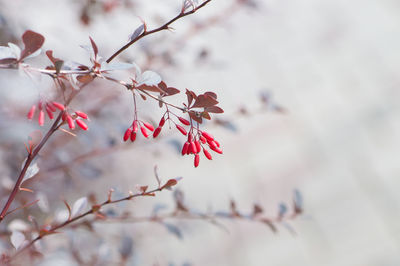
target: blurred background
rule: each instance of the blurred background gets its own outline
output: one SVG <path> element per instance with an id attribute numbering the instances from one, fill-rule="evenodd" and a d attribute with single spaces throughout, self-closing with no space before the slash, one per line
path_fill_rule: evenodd
<path id="1" fill-rule="evenodd" d="M 254 202 L 262 206 L 267 216 L 276 217 L 280 202 L 291 205 L 294 189 L 300 190 L 304 203 L 304 214 L 277 226 L 278 232 L 274 233 L 264 224 L 247 221 L 223 220 L 224 229 L 199 221 L 172 221 L 175 230 L 152 223 L 96 223 L 92 232 L 84 228 L 62 230 L 63 234 L 48 237 L 40 243 L 46 255 L 35 263 L 39 265 L 79 265 L 70 252 L 74 247 L 87 262 L 95 253 L 104 259 L 95 265 L 118 265 L 119 254 L 129 252 L 128 265 L 400 265 L 399 133 L 399 90 L 400 2 L 393 0 L 370 1 L 318 0 L 295 1 L 291 0 L 214 1 L 196 13 L 173 24 L 174 31 L 155 34 L 143 39 L 115 60 L 123 62 L 135 62 L 143 68 L 157 71 L 168 84 L 182 90 L 188 88 L 196 92 L 215 91 L 225 114 L 213 116 L 220 123 L 207 123 L 203 126 L 223 144 L 224 154 L 208 162 L 202 157 L 199 168 L 194 170 L 192 158 L 181 157 L 177 148 L 183 141 L 178 132 L 164 130 L 158 140 L 139 140 L 133 144 L 122 144 L 122 136 L 132 119 L 132 99 L 124 88 L 98 80 L 72 104 L 91 115 L 90 131 L 80 134 L 75 138 L 61 133 L 44 149 L 38 162 L 41 172 L 26 185 L 46 203 L 15 214 L 2 228 L 16 219 L 27 222 L 27 215 L 33 213 L 41 225 L 63 209 L 62 198 L 72 203 L 78 198 L 93 194 L 103 201 L 109 188 L 115 188 L 115 197 L 125 195 L 137 185 L 156 185 L 153 169 L 156 164 L 161 178 L 184 177 L 177 187 L 185 194 L 185 203 L 196 211 L 229 210 L 229 200 L 234 199 L 239 210 L 251 212 Z M 149 29 L 159 26 L 177 14 L 182 4 L 180 0 L 83 1 L 1 0 L 0 5 L 0 46 L 10 41 L 21 45 L 20 37 L 27 28 L 45 35 L 44 51 L 51 48 L 60 59 L 89 63 L 89 58 L 80 45 L 89 43 L 89 34 L 95 41 L 105 59 L 125 43 L 132 32 L 145 20 Z M 14 70 L 1 70 L 0 75 L 0 143 L 2 202 L 24 159 L 24 143 L 29 132 L 40 127 L 26 121 L 25 115 L 40 95 L 50 95 L 52 83 L 47 77 L 31 77 Z M 112 210 L 118 213 L 128 210 L 137 215 L 149 215 L 154 208 L 174 209 L 173 193 L 166 191 L 156 196 L 122 204 Z M 140 102 L 142 116 L 156 123 L 162 112 L 154 102 Z M 36 67 L 49 64 L 44 55 L 31 61 Z M 1 237 L 0 250 L 10 249 L 7 237 Z M 89 159 L 74 161 L 76 156 L 93 152 Z M 185 99 L 182 95 L 172 100 L 179 104 Z"/>

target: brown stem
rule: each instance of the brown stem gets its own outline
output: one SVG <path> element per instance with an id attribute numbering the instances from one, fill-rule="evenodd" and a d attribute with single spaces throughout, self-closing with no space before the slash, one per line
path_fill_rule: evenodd
<path id="1" fill-rule="evenodd" d="M 142 38 L 148 35 L 164 30 L 168 30 L 170 25 L 179 19 L 191 14 L 195 13 L 197 10 L 203 7 L 211 1 L 212 0 L 206 0 L 201 4 L 194 9 L 190 11 L 186 12 L 182 12 L 180 13 L 176 16 L 163 25 L 155 29 L 149 31 L 145 31 L 132 40 L 122 47 L 108 58 L 106 61 L 108 63 L 110 62 L 117 56 L 132 45 L 133 44 Z"/>

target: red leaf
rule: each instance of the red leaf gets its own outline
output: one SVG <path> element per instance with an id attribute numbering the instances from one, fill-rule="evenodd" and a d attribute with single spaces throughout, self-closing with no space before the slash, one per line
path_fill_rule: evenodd
<path id="1" fill-rule="evenodd" d="M 77 80 L 83 83 L 88 83 L 92 81 L 94 79 L 93 76 L 92 76 L 88 74 L 86 75 L 81 75 L 77 76 Z"/>
<path id="2" fill-rule="evenodd" d="M 91 37 L 89 35 L 89 38 L 91 42 L 92 47 L 94 52 L 95 57 L 97 57 L 98 51 L 97 45 L 95 43 Z"/>
<path id="3" fill-rule="evenodd" d="M 163 90 L 156 86 L 149 86 L 145 84 L 143 84 L 137 87 L 136 88 L 136 89 L 148 91 L 157 92 L 162 92 L 160 93 L 164 92 Z"/>
<path id="4" fill-rule="evenodd" d="M 211 107 L 206 107 L 205 110 L 206 111 L 210 113 L 224 113 L 223 109 L 217 106 L 209 106 Z"/>
<path id="5" fill-rule="evenodd" d="M 22 35 L 22 39 L 24 44 L 24 49 L 21 53 L 21 57 L 20 60 L 22 60 L 35 52 L 42 47 L 43 44 L 45 39 L 41 34 L 28 30 Z"/>
<path id="6" fill-rule="evenodd" d="M 217 99 L 217 94 L 213 92 L 208 91 L 210 92 L 205 92 L 204 94 L 214 98 L 215 99 Z"/>
<path id="7" fill-rule="evenodd" d="M 211 120 L 211 118 L 208 112 L 202 112 L 202 117 L 208 120 Z"/>
<path id="8" fill-rule="evenodd" d="M 164 91 L 166 92 L 168 96 L 174 95 L 179 93 L 181 91 L 173 87 L 167 87 Z"/>
<path id="9" fill-rule="evenodd" d="M 0 59 L 0 64 L 13 64 L 17 62 L 17 59 L 13 58 L 6 58 L 1 60 Z"/>
<path id="10" fill-rule="evenodd" d="M 208 95 L 204 94 L 203 95 L 199 95 L 196 100 L 192 108 L 196 108 L 196 107 L 200 108 L 205 107 L 210 107 L 215 105 L 218 104 L 218 101 L 214 98 Z"/>
<path id="11" fill-rule="evenodd" d="M 202 122 L 202 118 L 201 116 L 197 116 L 196 112 L 192 111 L 190 111 L 189 114 L 190 117 L 197 122 L 201 124 Z"/>
<path id="12" fill-rule="evenodd" d="M 171 187 L 176 185 L 180 179 L 181 178 L 176 178 L 174 179 L 170 179 L 159 189 L 163 190 L 162 189 Z"/>
<path id="13" fill-rule="evenodd" d="M 195 93 L 194 92 L 187 89 L 186 88 L 186 93 L 188 100 L 188 106 L 190 106 L 194 98 L 195 100 L 197 97 Z"/>
<path id="14" fill-rule="evenodd" d="M 62 61 L 60 60 L 62 59 L 56 58 L 53 56 L 53 52 L 52 50 L 48 50 L 47 49 L 46 54 L 50 61 L 54 64 L 58 61 Z"/>

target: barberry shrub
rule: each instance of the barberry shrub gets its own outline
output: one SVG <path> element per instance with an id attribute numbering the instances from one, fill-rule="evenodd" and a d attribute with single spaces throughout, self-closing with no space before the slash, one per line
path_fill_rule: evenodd
<path id="1" fill-rule="evenodd" d="M 25 158 L 13 184 L 1 195 L 0 224 L 9 223 L 2 234 L 7 237 L 9 245 L 1 255 L 1 264 L 12 264 L 22 258 L 39 259 L 47 252 L 40 240 L 48 236 L 62 232 L 66 228 L 86 227 L 93 231 L 93 224 L 109 221 L 142 222 L 156 222 L 162 224 L 170 232 L 178 237 L 182 234 L 179 228 L 167 221 L 173 219 L 195 219 L 208 221 L 218 225 L 218 219 L 233 219 L 248 220 L 265 224 L 275 233 L 277 229 L 276 224 L 295 217 L 302 212 L 302 201 L 299 192 L 294 193 L 292 208 L 282 204 L 276 217 L 268 217 L 264 215 L 263 208 L 257 204 L 248 212 L 239 211 L 234 200 L 229 203 L 229 210 L 224 212 L 200 212 L 192 210 L 185 202 L 183 192 L 177 189 L 173 193 L 175 207 L 172 212 L 161 212 L 155 209 L 150 216 L 137 216 L 130 213 L 120 213 L 116 215 L 107 211 L 106 206 L 114 205 L 140 197 L 152 197 L 164 190 L 172 190 L 182 178 L 171 178 L 164 182 L 159 178 L 157 167 L 153 170 L 157 184 L 153 187 L 146 185 L 136 185 L 136 191 L 130 191 L 123 195 L 117 193 L 112 189 L 104 192 L 105 199 L 100 200 L 93 194 L 83 196 L 70 205 L 68 198 L 60 200 L 65 206 L 63 214 L 55 214 L 48 210 L 49 216 L 38 220 L 30 211 L 33 205 L 40 205 L 42 210 L 47 208 L 45 203 L 47 191 L 34 191 L 34 176 L 49 176 L 56 170 L 62 169 L 103 152 L 110 152 L 116 145 L 101 151 L 90 151 L 86 154 L 78 156 L 64 164 L 54 166 L 41 173 L 39 158 L 46 156 L 41 153 L 57 153 L 57 149 L 63 149 L 63 143 L 51 144 L 52 150 L 45 150 L 48 145 L 61 134 L 72 136 L 85 135 L 97 121 L 98 110 L 89 109 L 83 100 L 78 98 L 87 97 L 87 93 L 96 94 L 94 84 L 99 83 L 103 86 L 116 85 L 128 91 L 131 97 L 131 109 L 130 120 L 126 121 L 118 139 L 119 147 L 143 140 L 160 138 L 169 131 L 179 137 L 179 151 L 182 156 L 190 158 L 190 163 L 199 168 L 202 160 L 210 160 L 223 154 L 223 144 L 205 127 L 203 122 L 213 120 L 215 116 L 225 111 L 219 106 L 219 98 L 215 92 L 207 90 L 200 91 L 188 88 L 176 88 L 154 71 L 141 69 L 135 62 L 116 62 L 117 56 L 146 36 L 171 29 L 171 24 L 177 20 L 194 13 L 208 4 L 211 0 L 201 1 L 185 0 L 178 14 L 160 27 L 149 30 L 145 22 L 132 32 L 126 44 L 105 59 L 95 40 L 89 36 L 87 45 L 82 46 L 87 52 L 90 64 L 70 62 L 53 50 L 42 51 L 46 38 L 40 33 L 28 30 L 23 33 L 19 45 L 10 42 L 7 46 L 0 46 L 0 69 L 19 70 L 30 76 L 39 75 L 48 77 L 55 84 L 48 91 L 32 101 L 21 116 L 25 115 L 27 123 L 37 123 L 40 129 L 27 133 Z M 157 106 L 162 110 L 161 115 L 155 119 L 139 107 L 139 101 Z M 125 262 L 132 254 L 132 244 L 124 237 L 123 246 L 119 251 L 121 262 Z M 46 57 L 49 63 L 42 67 L 33 67 L 30 62 L 35 57 Z M 99 255 L 85 263 L 94 265 L 98 261 L 105 265 L 111 261 Z M 84 260 L 72 246 L 71 253 L 77 262 L 83 264 Z M 23 193 L 31 192 L 33 197 L 20 200 L 16 200 Z M 118 72 L 128 73 L 129 79 L 119 79 Z M 26 214 L 22 219 L 12 219 L 22 211 Z M 180 104 L 175 99 L 183 94 L 185 101 Z M 114 7 L 108 4 L 104 10 L 108 12 Z M 87 19 L 82 18 L 82 22 L 89 23 Z M 240 4 L 249 2 L 240 0 Z M 49 161 L 51 166 L 51 155 Z"/>

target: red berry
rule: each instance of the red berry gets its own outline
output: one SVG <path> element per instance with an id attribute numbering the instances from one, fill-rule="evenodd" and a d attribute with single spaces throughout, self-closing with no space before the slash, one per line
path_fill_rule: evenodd
<path id="1" fill-rule="evenodd" d="M 56 112 L 57 111 L 55 107 L 52 103 L 46 103 L 46 110 L 48 107 L 48 109 L 52 111 L 50 112 Z"/>
<path id="2" fill-rule="evenodd" d="M 132 131 L 132 127 L 129 127 L 125 132 L 123 139 L 125 141 L 126 141 L 131 137 Z"/>
<path id="3" fill-rule="evenodd" d="M 189 126 L 190 124 L 191 123 L 187 120 L 181 117 L 178 117 L 179 121 L 183 124 Z"/>
<path id="4" fill-rule="evenodd" d="M 155 138 L 160 134 L 162 127 L 157 127 L 154 132 L 153 134 L 153 138 Z"/>
<path id="5" fill-rule="evenodd" d="M 136 119 L 135 122 L 134 120 L 132 124 L 133 130 L 133 131 L 135 134 L 138 130 L 138 124 Z"/>
<path id="6" fill-rule="evenodd" d="M 214 140 L 214 144 L 215 143 L 217 147 L 220 147 L 220 143 L 216 140 Z"/>
<path id="7" fill-rule="evenodd" d="M 132 133 L 130 137 L 131 142 L 134 142 L 136 138 L 137 134 L 136 133 Z"/>
<path id="8" fill-rule="evenodd" d="M 182 148 L 181 154 L 183 155 L 187 154 L 189 147 L 190 143 L 189 142 L 185 142 Z"/>
<path id="9" fill-rule="evenodd" d="M 205 137 L 201 136 L 200 137 L 200 141 L 204 144 L 205 144 L 207 140 L 206 139 Z"/>
<path id="10" fill-rule="evenodd" d="M 43 110 L 40 110 L 38 120 L 39 125 L 42 126 L 43 126 L 45 118 L 45 114 Z"/>
<path id="11" fill-rule="evenodd" d="M 214 140 L 214 137 L 210 134 L 206 132 L 202 131 L 201 133 L 203 137 L 207 138 L 206 139 L 211 141 Z"/>
<path id="12" fill-rule="evenodd" d="M 192 133 L 189 133 L 188 137 L 188 141 L 191 142 L 192 142 L 193 138 L 193 137 Z"/>
<path id="13" fill-rule="evenodd" d="M 145 122 L 143 122 L 143 125 L 148 129 L 151 131 L 154 131 L 154 127 L 149 123 Z"/>
<path id="14" fill-rule="evenodd" d="M 33 117 L 36 109 L 36 105 L 32 105 L 32 106 L 29 111 L 27 115 L 27 117 L 30 121 Z"/>
<path id="15" fill-rule="evenodd" d="M 73 118 L 68 114 L 67 113 L 67 117 L 66 117 L 69 128 L 72 130 L 75 128 L 75 124 Z"/>
<path id="16" fill-rule="evenodd" d="M 53 101 L 52 104 L 58 109 L 62 111 L 66 110 L 65 109 L 65 106 L 63 104 Z"/>
<path id="17" fill-rule="evenodd" d="M 195 143 L 196 149 L 196 153 L 199 153 L 201 151 L 201 147 L 200 142 L 196 140 L 194 143 Z"/>
<path id="18" fill-rule="evenodd" d="M 86 131 L 88 128 L 88 127 L 84 121 L 80 119 L 77 119 L 75 120 L 79 127 L 84 130 Z"/>
<path id="19" fill-rule="evenodd" d="M 210 153 L 205 149 L 203 149 L 204 154 L 208 160 L 212 160 L 212 157 Z"/>
<path id="20" fill-rule="evenodd" d="M 88 119 L 88 115 L 85 113 L 80 111 L 76 111 L 75 114 L 80 117 L 84 119 Z"/>
<path id="21" fill-rule="evenodd" d="M 193 151 L 192 148 L 191 142 L 187 142 L 188 144 L 188 148 L 186 154 L 188 155 L 194 152 L 191 151 Z"/>
<path id="22" fill-rule="evenodd" d="M 162 117 L 159 123 L 159 127 L 163 127 L 165 123 L 165 119 L 166 118 Z"/>
<path id="23" fill-rule="evenodd" d="M 224 153 L 223 152 L 221 149 L 215 146 L 210 146 L 210 149 L 220 154 Z"/>
<path id="24" fill-rule="evenodd" d="M 190 143 L 191 147 L 191 152 L 195 154 L 198 153 L 197 148 L 195 144 L 195 142 L 192 142 Z"/>
<path id="25" fill-rule="evenodd" d="M 176 124 L 176 128 L 184 135 L 187 135 L 187 131 L 181 126 Z"/>
<path id="26" fill-rule="evenodd" d="M 210 149 L 212 147 L 216 148 L 217 147 L 214 141 L 207 140 L 208 145 L 209 143 Z"/>
<path id="27" fill-rule="evenodd" d="M 49 118 L 52 119 L 54 118 L 54 116 L 50 108 L 46 105 L 46 111 L 48 115 Z"/>
<path id="28" fill-rule="evenodd" d="M 149 134 L 146 130 L 146 128 L 142 126 L 141 125 L 141 129 L 140 127 L 142 133 L 144 137 L 148 138 Z"/>
<path id="29" fill-rule="evenodd" d="M 200 159 L 200 158 L 199 154 L 196 154 L 194 160 L 194 166 L 197 167 L 198 167 Z"/>

